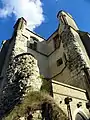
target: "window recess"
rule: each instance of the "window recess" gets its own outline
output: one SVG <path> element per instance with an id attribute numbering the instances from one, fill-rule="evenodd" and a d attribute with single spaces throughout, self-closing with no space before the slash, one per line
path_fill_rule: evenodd
<path id="1" fill-rule="evenodd" d="M 61 58 L 57 60 L 57 66 L 59 66 L 63 64 L 62 58 Z"/>
<path id="2" fill-rule="evenodd" d="M 30 39 L 30 41 L 27 41 L 27 47 L 36 51 L 37 49 L 37 45 L 38 39 L 34 37 L 31 36 Z"/>

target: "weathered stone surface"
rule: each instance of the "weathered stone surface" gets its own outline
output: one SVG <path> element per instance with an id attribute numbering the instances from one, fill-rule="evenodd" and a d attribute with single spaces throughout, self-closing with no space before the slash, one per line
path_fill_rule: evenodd
<path id="1" fill-rule="evenodd" d="M 74 35 L 68 26 L 67 27 L 65 30 L 65 31 L 62 32 L 61 37 L 64 49 L 66 54 L 67 61 L 66 65 L 67 64 L 68 69 L 69 69 L 71 74 L 71 78 L 68 80 L 68 84 L 74 86 L 84 89 L 85 89 L 83 83 L 83 82 L 85 79 L 82 72 L 83 72 L 82 69 L 84 66 L 87 66 L 86 61 L 85 61 L 83 53 L 81 48 L 79 44 L 77 39 L 76 39 Z M 81 81 L 82 79 L 82 83 Z"/>
<path id="2" fill-rule="evenodd" d="M 33 57 L 30 55 L 21 55 L 21 56 L 13 58 L 13 63 L 11 60 L 9 66 L 7 70 L 7 81 L 8 81 L 6 86 L 4 87 L 0 103 L 1 103 L 0 106 L 1 110 L 0 111 L 0 116 L 10 109 L 14 105 L 21 100 L 22 96 L 26 96 L 24 95 L 27 94 L 28 91 L 40 91 L 41 85 L 42 85 L 42 81 L 40 77 L 38 76 L 40 76 L 39 71 L 37 64 L 37 60 Z"/>
<path id="3" fill-rule="evenodd" d="M 63 88 L 63 93 L 61 87 L 60 89 L 60 84 L 57 88 L 57 85 L 52 87 L 51 83 L 50 78 L 60 82 L 65 83 L 63 86 L 66 84 L 76 87 L 77 88 L 83 88 L 81 89 L 87 90 L 84 85 L 84 82 L 86 85 L 86 79 L 84 74 L 84 70 L 81 69 L 84 67 L 89 67 L 89 62 L 85 61 L 88 57 L 88 56 L 84 54 L 85 50 L 83 52 L 83 44 L 80 44 L 81 40 L 79 35 L 77 31 L 78 29 L 73 20 L 69 15 L 63 12 L 60 16 L 61 21 L 60 26 L 61 24 L 60 29 L 59 29 L 52 35 L 51 36 L 48 41 L 44 41 L 44 39 L 42 38 L 30 31 L 26 28 L 15 29 L 14 34 L 10 46 L 10 48 L 7 55 L 2 74 L 3 78 L 1 82 L 0 101 L 0 118 L 4 115 L 8 114 L 9 111 L 12 111 L 12 112 L 9 113 L 12 115 L 13 109 L 15 105 L 20 103 L 23 101 L 29 92 L 33 92 L 33 93 L 27 101 L 28 101 L 28 105 L 27 107 L 25 102 L 24 100 L 25 105 L 24 107 L 23 104 L 19 104 L 22 106 L 22 110 L 18 108 L 16 112 L 16 115 L 18 110 L 19 109 L 23 114 L 20 116 L 15 115 L 20 118 L 18 119 L 24 120 L 26 116 L 25 117 L 25 113 L 21 111 L 29 106 L 36 108 L 33 113 L 33 119 L 42 119 L 44 118 L 38 118 L 38 116 L 41 117 L 41 113 L 45 114 L 44 120 L 46 116 L 51 117 L 52 114 L 51 114 L 48 108 L 51 107 L 50 111 L 54 105 L 55 106 L 57 105 L 55 104 L 49 104 L 50 100 L 49 98 L 47 103 L 46 105 L 47 97 L 47 95 L 41 102 L 41 98 L 43 98 L 45 92 L 46 93 L 52 95 L 52 90 L 53 88 L 54 97 L 55 101 L 59 104 L 60 104 L 60 100 L 61 98 L 64 102 L 65 97 L 66 96 L 71 96 L 71 89 L 70 89 L 66 92 L 65 93 L 65 88 Z M 82 99 L 85 94 L 86 90 L 84 93 L 79 99 L 78 95 L 81 93 L 77 93 L 77 98 L 74 90 L 72 90 L 73 97 L 76 102 L 72 104 L 73 108 L 73 112 L 76 108 L 76 104 L 81 100 L 85 102 L 86 98 L 85 99 L 85 100 Z M 37 46 L 36 44 L 36 49 L 33 50 L 29 45 L 27 47 L 27 42 L 30 43 L 30 36 L 35 38 L 36 37 L 37 38 L 35 42 L 38 41 Z M 57 111 L 53 112 L 54 113 L 54 118 L 53 120 L 57 119 L 58 120 L 60 119 L 65 120 L 66 118 L 61 110 L 60 109 L 60 113 L 57 113 Z M 58 67 L 57 62 L 60 58 L 62 59 L 62 63 Z M 55 48 L 56 44 L 58 45 L 57 40 L 61 43 L 60 44 L 59 48 Z M 65 103 L 61 104 L 61 108 L 65 108 L 66 111 L 66 108 Z M 41 96 L 37 93 L 35 94 L 36 91 L 40 92 L 41 90 L 43 95 Z M 56 42 L 53 42 L 55 36 L 58 36 Z M 41 111 L 41 107 L 45 104 L 44 110 L 42 109 Z M 14 120 L 18 118 L 12 119 L 9 115 L 9 120 Z M 40 73 L 44 75 L 42 79 Z M 18 23 L 16 28 L 18 28 L 18 25 L 22 23 Z M 55 117 L 59 115 L 59 119 Z M 31 55 L 34 54 L 35 58 Z M 67 89 L 69 87 L 66 85 Z M 38 66 L 37 63 L 37 59 L 38 61 Z M 61 19 L 61 15 L 63 15 L 62 17 Z M 64 18 L 65 20 L 63 20 L 63 16 Z M 40 68 L 40 72 L 39 74 L 39 70 Z M 67 22 L 65 25 L 66 20 Z M 89 69 L 88 72 L 90 72 Z M 34 39 L 33 42 L 34 44 Z M 39 100 L 39 105 L 38 103 Z"/>

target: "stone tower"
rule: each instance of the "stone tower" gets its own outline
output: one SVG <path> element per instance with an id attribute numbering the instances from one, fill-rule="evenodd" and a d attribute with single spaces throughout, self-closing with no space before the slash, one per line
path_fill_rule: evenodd
<path id="1" fill-rule="evenodd" d="M 31 117 L 36 120 L 40 119 L 51 120 L 56 120 L 54 119 L 61 120 L 59 119 L 65 120 L 69 118 L 70 120 L 89 119 L 89 112 L 86 106 L 86 102 L 90 100 L 90 59 L 89 61 L 90 54 L 90 50 L 89 45 L 90 35 L 86 32 L 80 31 L 71 15 L 63 11 L 60 11 L 57 16 L 60 22 L 56 31 L 46 40 L 40 36 L 33 32 L 28 29 L 26 20 L 23 17 L 18 19 L 18 20 L 14 26 L 14 31 L 12 36 L 10 40 L 3 41 L 0 54 L 0 97 L 0 117 L 6 120 L 11 119 L 11 120 L 18 119 L 28 119 L 32 111 Z M 26 113 L 22 111 L 29 109 L 29 113 L 25 114 Z M 19 115 L 18 110 L 21 111 Z M 29 103 L 28 100 L 32 100 Z M 14 112 L 16 108 L 16 114 Z M 26 103 L 27 100 L 28 106 Z M 18 116 L 18 118 L 14 117 Z M 21 107 L 16 107 L 19 106 Z"/>

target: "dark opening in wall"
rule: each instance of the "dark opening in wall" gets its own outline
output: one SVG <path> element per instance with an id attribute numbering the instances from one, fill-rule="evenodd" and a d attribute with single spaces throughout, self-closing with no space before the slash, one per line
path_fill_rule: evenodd
<path id="1" fill-rule="evenodd" d="M 38 39 L 36 37 L 32 36 L 30 36 L 30 41 L 37 41 L 38 43 Z"/>
<path id="2" fill-rule="evenodd" d="M 37 45 L 38 39 L 32 36 L 30 37 L 30 41 L 27 42 L 27 47 L 36 51 L 37 49 Z"/>
<path id="3" fill-rule="evenodd" d="M 61 58 L 57 60 L 57 66 L 61 66 L 59 65 L 63 64 L 62 58 Z"/>
<path id="4" fill-rule="evenodd" d="M 30 40 L 29 42 L 28 40 L 27 47 L 36 51 L 37 49 L 37 42 L 31 43 L 30 44 Z"/>
<path id="5" fill-rule="evenodd" d="M 68 24 L 66 19 L 66 15 L 61 14 L 63 15 L 61 15 L 61 20 L 63 24 L 67 25 Z"/>

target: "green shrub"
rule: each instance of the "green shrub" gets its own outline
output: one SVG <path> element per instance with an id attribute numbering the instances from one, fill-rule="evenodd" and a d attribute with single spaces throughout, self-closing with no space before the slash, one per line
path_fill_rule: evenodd
<path id="1" fill-rule="evenodd" d="M 45 103 L 51 104 L 52 108 L 52 120 L 61 120 L 59 119 L 63 120 L 67 120 L 67 118 L 65 114 L 58 106 L 54 101 L 53 98 L 44 92 L 40 92 L 34 91 L 35 92 L 30 92 L 26 95 L 28 96 L 25 96 L 24 100 L 21 102 L 22 103 L 16 106 L 15 107 L 10 113 L 11 114 L 8 114 L 5 118 L 5 120 L 16 120 L 14 119 L 18 120 L 18 116 L 24 116 L 26 114 L 28 106 L 29 107 L 30 107 L 32 111 L 34 111 L 38 109 L 41 109 L 42 104 Z"/>

